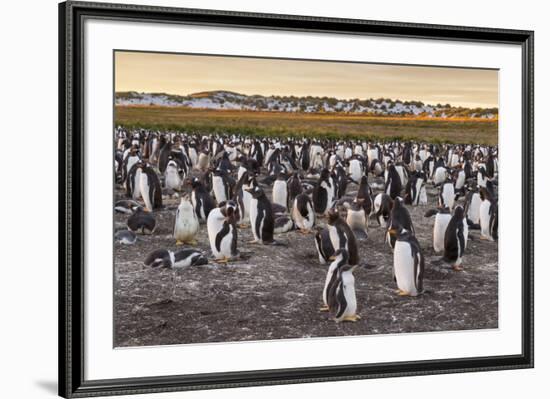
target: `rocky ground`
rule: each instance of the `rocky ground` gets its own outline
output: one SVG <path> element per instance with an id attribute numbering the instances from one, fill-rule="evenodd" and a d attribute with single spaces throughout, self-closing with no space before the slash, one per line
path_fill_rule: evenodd
<path id="1" fill-rule="evenodd" d="M 479 240 L 479 231 L 471 231 L 462 272 L 456 272 L 437 261 L 441 256 L 432 250 L 432 234 L 433 218 L 423 218 L 424 212 L 436 205 L 436 190 L 428 186 L 429 206 L 408 207 L 426 259 L 425 294 L 415 298 L 397 296 L 392 276 L 393 255 L 388 245 L 384 243 L 384 230 L 371 218 L 368 239 L 359 242 L 361 261 L 370 265 L 355 271 L 358 312 L 362 317 L 357 323 L 335 323 L 327 313 L 319 312 L 327 266 L 319 264 L 313 236 L 291 232 L 277 236 L 286 246 L 266 246 L 247 243 L 253 238 L 250 229 L 239 229 L 238 248 L 250 256 L 246 261 L 240 260 L 224 265 L 212 263 L 175 272 L 168 269 L 151 269 L 143 265 L 144 258 L 150 251 L 161 248 L 176 249 L 175 240 L 171 236 L 178 200 L 166 201 L 166 209 L 155 212 L 158 226 L 153 236 L 139 236 L 136 245 L 115 244 L 115 347 L 134 346 L 338 336 L 498 328 L 498 243 Z M 211 256 L 205 225 L 201 225 L 197 246 Z M 115 214 L 115 230 L 126 228 L 127 215 Z M 123 190 L 118 186 L 115 191 L 117 199 L 123 198 Z M 351 183 L 348 192 L 357 188 Z"/>

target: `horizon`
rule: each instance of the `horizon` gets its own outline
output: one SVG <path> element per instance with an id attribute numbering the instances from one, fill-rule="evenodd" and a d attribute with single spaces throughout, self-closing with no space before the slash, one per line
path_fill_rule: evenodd
<path id="1" fill-rule="evenodd" d="M 196 93 L 222 91 L 251 96 L 257 95 L 265 97 L 327 97 L 342 100 L 364 100 L 381 98 L 404 101 L 420 101 L 428 105 L 449 104 L 454 107 L 477 108 L 498 108 L 498 71 L 485 69 L 356 63 L 332 61 L 313 61 L 222 56 L 115 51 L 115 92 L 161 93 L 170 95 L 189 96 Z"/>

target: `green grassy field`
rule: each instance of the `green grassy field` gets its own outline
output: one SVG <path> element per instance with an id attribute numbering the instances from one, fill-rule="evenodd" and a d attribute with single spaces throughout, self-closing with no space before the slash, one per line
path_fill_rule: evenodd
<path id="1" fill-rule="evenodd" d="M 321 137 L 336 138 L 348 137 L 353 138 L 359 137 L 384 140 L 393 139 L 425 141 L 429 142 L 474 143 L 496 145 L 498 140 L 498 121 L 482 119 L 452 119 L 401 117 L 379 117 L 341 114 L 315 114 L 271 112 L 203 110 L 186 108 L 146 106 L 116 106 L 115 111 L 115 124 L 130 127 L 139 127 L 163 130 L 168 129 L 181 129 L 206 133 L 218 132 L 262 136 L 300 136 L 309 135 Z"/>

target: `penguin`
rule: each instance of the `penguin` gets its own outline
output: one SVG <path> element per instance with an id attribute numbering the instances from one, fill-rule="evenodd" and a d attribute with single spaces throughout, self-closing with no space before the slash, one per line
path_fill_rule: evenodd
<path id="1" fill-rule="evenodd" d="M 452 216 L 450 212 L 449 208 L 437 208 L 439 209 L 430 210 L 426 212 L 424 216 L 427 217 L 435 216 L 433 231 L 433 248 L 436 253 L 438 253 L 444 250 L 444 243 L 445 233 L 450 220 Z"/>
<path id="2" fill-rule="evenodd" d="M 137 240 L 137 235 L 133 231 L 127 230 L 120 230 L 115 233 L 114 237 L 116 242 L 121 244 L 130 245 L 134 244 Z"/>
<path id="3" fill-rule="evenodd" d="M 197 169 L 203 172 L 205 172 L 208 168 L 210 161 L 208 153 L 207 153 L 203 151 L 199 154 L 197 165 Z"/>
<path id="4" fill-rule="evenodd" d="M 239 227 L 244 228 L 248 227 L 249 220 L 250 202 L 252 197 L 249 191 L 245 191 L 258 185 L 254 177 L 250 172 L 245 171 L 237 183 L 235 187 L 233 200 L 236 202 L 239 212 Z"/>
<path id="5" fill-rule="evenodd" d="M 225 263 L 239 255 L 237 248 L 237 229 L 235 224 L 235 220 L 237 209 L 235 202 L 230 200 L 225 203 L 221 208 L 215 208 L 208 213 L 207 224 L 207 230 L 211 248 L 214 258 L 217 263 Z"/>
<path id="6" fill-rule="evenodd" d="M 140 183 L 142 170 L 141 166 L 145 164 L 141 161 L 137 161 L 139 162 L 134 163 L 130 169 L 127 174 L 125 183 L 126 189 L 126 193 L 128 197 L 134 200 L 139 200 L 141 197 L 141 192 Z"/>
<path id="7" fill-rule="evenodd" d="M 286 177 L 285 173 L 279 173 L 276 180 L 274 181 L 272 191 L 272 201 L 274 204 L 278 204 L 288 209 L 288 191 Z"/>
<path id="8" fill-rule="evenodd" d="M 212 173 L 212 189 L 214 193 L 214 196 L 218 204 L 228 200 L 231 198 L 231 191 L 230 182 L 227 173 L 223 170 L 219 169 L 215 169 Z"/>
<path id="9" fill-rule="evenodd" d="M 326 264 L 330 259 L 330 258 L 335 252 L 332 242 L 330 238 L 330 234 L 328 229 L 317 229 L 315 233 L 315 244 L 318 254 L 320 264 Z"/>
<path id="10" fill-rule="evenodd" d="M 469 188 L 466 196 L 465 203 L 465 212 L 470 228 L 474 229 L 475 228 L 479 229 L 480 219 L 480 206 L 482 201 L 480 195 L 479 190 Z"/>
<path id="11" fill-rule="evenodd" d="M 462 263 L 462 257 L 467 246 L 468 234 L 468 226 L 464 215 L 464 211 L 461 206 L 457 206 L 452 217 L 447 226 L 444 239 L 444 253 L 443 260 L 448 263 L 452 264 L 454 270 L 459 271 L 463 270 Z"/>
<path id="12" fill-rule="evenodd" d="M 177 240 L 176 244 L 178 245 L 184 243 L 194 245 L 198 244 L 194 238 L 199 230 L 199 221 L 197 215 L 193 206 L 187 195 L 182 198 L 180 204 L 177 209 L 176 214 L 173 233 L 174 238 Z"/>
<path id="13" fill-rule="evenodd" d="M 165 187 L 177 191 L 179 191 L 181 187 L 182 181 L 178 171 L 178 166 L 175 161 L 171 159 L 168 163 L 164 174 L 165 178 Z"/>
<path id="14" fill-rule="evenodd" d="M 414 206 L 423 205 L 427 205 L 427 197 L 425 185 L 425 174 L 421 172 L 417 172 L 412 174 L 406 185 L 406 192 L 404 200 L 406 204 L 410 204 Z"/>
<path id="15" fill-rule="evenodd" d="M 355 157 L 349 160 L 349 176 L 351 180 L 357 184 L 359 184 L 359 182 L 363 174 L 363 164 L 361 160 L 357 157 Z"/>
<path id="16" fill-rule="evenodd" d="M 328 213 L 328 223 L 327 227 L 329 232 L 332 245 L 335 250 L 342 248 L 344 248 L 348 251 L 349 257 L 349 265 L 357 265 L 359 262 L 359 256 L 356 238 L 353 232 L 346 222 L 339 216 L 338 210 L 332 208 Z"/>
<path id="17" fill-rule="evenodd" d="M 273 240 L 274 227 L 274 217 L 271 203 L 269 201 L 263 189 L 258 186 L 247 190 L 252 196 L 250 204 L 250 219 L 251 227 L 254 239 L 252 243 L 272 244 L 276 242 Z"/>
<path id="18" fill-rule="evenodd" d="M 192 187 L 191 198 L 191 202 L 195 210 L 196 215 L 198 216 L 199 220 L 206 221 L 211 210 L 215 208 L 215 203 L 207 190 L 199 179 L 193 177 L 189 183 Z"/>
<path id="19" fill-rule="evenodd" d="M 208 263 L 207 259 L 200 250 L 192 249 L 181 249 L 177 251 L 173 251 L 164 249 L 158 249 L 149 253 L 144 260 L 144 265 L 146 266 L 155 268 L 160 266 L 166 268 L 174 268 L 174 269 L 192 266 L 204 265 Z"/>
<path id="20" fill-rule="evenodd" d="M 274 226 L 274 234 L 281 234 L 286 233 L 294 229 L 295 225 L 291 217 L 287 216 L 280 216 L 276 218 L 275 217 Z"/>
<path id="21" fill-rule="evenodd" d="M 334 254 L 329 257 L 332 262 L 328 268 L 324 286 L 322 294 L 323 305 L 320 309 L 320 311 L 329 311 L 328 299 L 328 295 L 329 291 L 333 286 L 336 282 L 337 278 L 337 268 L 342 266 L 348 263 L 349 257 L 347 250 L 342 248 L 337 250 Z"/>
<path id="22" fill-rule="evenodd" d="M 440 186 L 439 199 L 439 207 L 448 207 L 451 211 L 454 207 L 455 199 L 455 190 L 453 182 L 449 179 Z"/>
<path id="23" fill-rule="evenodd" d="M 368 216 L 372 213 L 373 209 L 372 189 L 369 184 L 367 175 L 363 175 L 360 180 L 358 189 L 355 200 L 361 203 L 365 211 L 365 214 L 367 218 L 367 228 L 368 226 Z"/>
<path id="24" fill-rule="evenodd" d="M 385 186 L 385 193 L 390 196 L 392 200 L 401 195 L 402 185 L 401 178 L 394 164 L 390 164 L 387 171 L 388 172 L 386 181 Z"/>
<path id="25" fill-rule="evenodd" d="M 140 191 L 147 210 L 152 211 L 163 207 L 162 200 L 162 191 L 160 182 L 159 178 L 153 169 L 153 168 L 146 164 L 143 164 L 138 167 L 141 168 L 140 181 Z"/>
<path id="26" fill-rule="evenodd" d="M 368 239 L 368 234 L 367 230 L 368 226 L 368 214 L 366 214 L 363 204 L 363 200 L 357 200 L 357 199 L 352 202 L 347 210 L 346 222 L 353 232 L 358 239 Z"/>
<path id="27" fill-rule="evenodd" d="M 141 232 L 141 234 L 151 234 L 154 232 L 156 225 L 156 221 L 153 215 L 144 209 L 144 208 L 140 206 L 135 209 L 133 214 L 128 218 L 127 223 L 128 229 L 133 232 Z"/>
<path id="28" fill-rule="evenodd" d="M 337 323 L 345 321 L 355 322 L 359 320 L 360 316 L 357 313 L 357 303 L 355 289 L 355 279 L 353 275 L 354 270 L 357 268 L 357 265 L 343 264 L 336 268 L 337 275 L 336 280 L 331 286 L 328 293 L 328 305 L 330 312 L 334 315 L 334 319 Z"/>
<path id="29" fill-rule="evenodd" d="M 292 218 L 296 226 L 301 233 L 309 233 L 315 224 L 316 215 L 313 208 L 313 204 L 311 200 L 308 195 L 302 193 L 295 198 L 294 203 L 292 209 Z"/>
<path id="30" fill-rule="evenodd" d="M 480 238 L 485 240 L 494 241 L 498 239 L 498 203 L 486 187 L 482 187 L 480 190 L 480 196 L 481 202 L 479 211 L 480 217 L 480 223 L 481 233 Z"/>
<path id="31" fill-rule="evenodd" d="M 137 202 L 132 200 L 120 200 L 115 203 L 114 211 L 117 213 L 127 214 L 131 215 L 136 207 L 140 206 L 141 205 Z"/>
<path id="32" fill-rule="evenodd" d="M 417 296 L 423 293 L 423 282 L 425 262 L 419 243 L 415 236 L 409 231 L 398 226 L 398 231 L 396 234 L 396 238 L 393 259 L 393 276 L 398 288 L 398 294 L 401 296 Z"/>
<path id="33" fill-rule="evenodd" d="M 442 165 L 440 166 L 436 166 L 434 171 L 433 180 L 435 186 L 438 186 L 445 182 L 447 178 L 447 169 Z"/>
<path id="34" fill-rule="evenodd" d="M 393 205 L 393 201 L 390 196 L 384 193 L 380 193 L 375 196 L 374 202 L 374 212 L 376 216 L 376 219 L 381 227 L 387 227 L 387 225 Z"/>
<path id="35" fill-rule="evenodd" d="M 315 212 L 324 215 L 332 206 L 334 198 L 334 189 L 330 182 L 330 173 L 328 169 L 324 168 L 321 172 L 320 176 L 315 186 L 313 191 L 312 196 Z"/>
<path id="36" fill-rule="evenodd" d="M 392 249 L 394 249 L 397 236 L 398 231 L 399 233 L 399 228 L 405 229 L 414 235 L 415 231 L 413 223 L 409 212 L 404 205 L 403 201 L 404 200 L 397 196 L 393 203 L 392 209 L 390 214 L 388 226 L 385 239 L 388 243 Z"/>
<path id="37" fill-rule="evenodd" d="M 300 175 L 296 172 L 294 172 L 287 182 L 288 194 L 288 202 L 289 204 L 293 204 L 296 197 L 303 192 L 303 188 L 301 182 Z"/>

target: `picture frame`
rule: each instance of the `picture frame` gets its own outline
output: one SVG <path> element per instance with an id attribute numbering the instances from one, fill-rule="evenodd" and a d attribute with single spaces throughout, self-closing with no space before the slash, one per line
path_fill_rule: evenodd
<path id="1" fill-rule="evenodd" d="M 260 14 L 241 12 L 79 2 L 68 1 L 59 4 L 59 294 L 59 395 L 67 398 L 106 395 L 135 394 L 221 388 L 406 376 L 529 368 L 534 367 L 534 217 L 534 32 L 526 31 L 472 27 L 435 25 L 288 15 Z M 439 40 L 489 44 L 507 44 L 521 47 L 521 134 L 521 221 L 521 353 L 493 356 L 405 361 L 242 371 L 104 379 L 86 379 L 85 374 L 86 360 L 85 305 L 85 211 L 85 154 L 86 132 L 84 126 L 85 85 L 84 80 L 84 21 L 91 18 L 99 20 L 122 21 L 136 24 L 147 23 L 179 24 L 292 32 L 325 33 L 390 38 Z"/>

